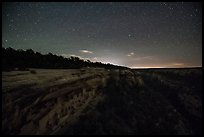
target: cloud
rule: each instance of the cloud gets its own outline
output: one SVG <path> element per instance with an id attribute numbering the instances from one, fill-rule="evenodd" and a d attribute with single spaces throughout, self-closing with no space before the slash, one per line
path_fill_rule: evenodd
<path id="1" fill-rule="evenodd" d="M 74 57 L 79 57 L 81 59 L 85 60 L 89 60 L 93 62 L 95 62 L 99 59 L 96 57 L 92 57 L 94 58 L 88 57 L 84 57 L 73 54 L 58 54 L 66 58 L 70 58 L 71 56 Z"/>
<path id="2" fill-rule="evenodd" d="M 132 52 L 127 55 L 129 57 L 134 55 L 134 52 Z"/>
<path id="3" fill-rule="evenodd" d="M 94 52 L 87 50 L 78 50 L 82 53 L 94 54 L 92 53 Z"/>

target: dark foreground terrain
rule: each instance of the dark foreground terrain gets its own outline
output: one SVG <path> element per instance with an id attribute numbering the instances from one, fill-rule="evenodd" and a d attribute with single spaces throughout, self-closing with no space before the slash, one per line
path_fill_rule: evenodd
<path id="1" fill-rule="evenodd" d="M 181 135 L 196 134 L 202 134 L 202 68 L 182 69 L 161 69 L 115 70 L 87 68 L 86 69 L 44 70 L 33 69 L 32 71 L 14 71 L 2 73 L 2 94 L 3 98 L 2 103 L 2 130 L 4 134 L 134 134 L 138 135 L 145 134 L 177 134 Z"/>

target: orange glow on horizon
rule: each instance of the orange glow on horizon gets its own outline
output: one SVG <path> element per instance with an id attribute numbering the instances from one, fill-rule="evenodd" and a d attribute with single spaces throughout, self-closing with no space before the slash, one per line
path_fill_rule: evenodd
<path id="1" fill-rule="evenodd" d="M 143 69 L 154 68 L 188 68 L 199 67 L 203 67 L 201 66 L 184 66 L 180 67 L 176 66 L 169 67 L 171 66 L 166 67 L 162 66 L 148 66 L 144 67 L 140 66 L 142 67 L 129 67 L 132 69 L 141 69 L 145 68 Z"/>

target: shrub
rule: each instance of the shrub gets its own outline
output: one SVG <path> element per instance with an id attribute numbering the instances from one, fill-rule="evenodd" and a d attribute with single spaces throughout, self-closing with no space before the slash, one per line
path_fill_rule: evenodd
<path id="1" fill-rule="evenodd" d="M 30 70 L 31 75 L 32 74 L 36 74 L 37 72 L 34 70 Z"/>

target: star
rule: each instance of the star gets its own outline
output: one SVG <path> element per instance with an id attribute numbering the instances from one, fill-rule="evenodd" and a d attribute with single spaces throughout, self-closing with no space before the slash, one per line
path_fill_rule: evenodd
<path id="1" fill-rule="evenodd" d="M 173 7 L 169 7 L 170 11 L 171 10 L 175 9 Z"/>
<path id="2" fill-rule="evenodd" d="M 101 56 L 105 56 L 107 60 L 115 64 L 115 60 L 120 60 L 119 64 L 123 64 L 126 66 L 131 66 L 133 62 L 126 61 L 126 58 L 132 59 L 136 54 L 132 55 L 131 52 L 137 51 L 141 56 L 145 55 L 155 54 L 161 64 L 179 57 L 183 55 L 183 60 L 190 60 L 183 53 L 191 52 L 193 58 L 191 63 L 196 62 L 200 63 L 202 45 L 201 41 L 202 33 L 202 8 L 199 3 L 194 2 L 190 3 L 181 2 L 139 3 L 109 3 L 95 4 L 87 2 L 87 3 L 44 3 L 18 3 L 6 4 L 2 11 L 2 29 L 3 43 L 5 47 L 9 47 L 11 41 L 14 48 L 18 47 L 24 49 L 28 47 L 34 49 L 40 49 L 40 52 L 51 52 L 56 53 L 67 52 L 70 54 L 76 54 L 80 50 L 87 49 L 95 52 L 81 51 L 80 54 L 86 55 L 83 57 L 93 59 L 94 55 L 101 59 Z M 137 63 L 147 64 L 151 62 L 142 62 L 142 61 Z M 171 48 L 167 47 L 171 44 Z M 196 45 L 196 47 L 190 46 L 192 45 Z M 174 58 L 170 58 L 171 54 Z M 108 50 L 109 52 L 103 51 Z"/>

